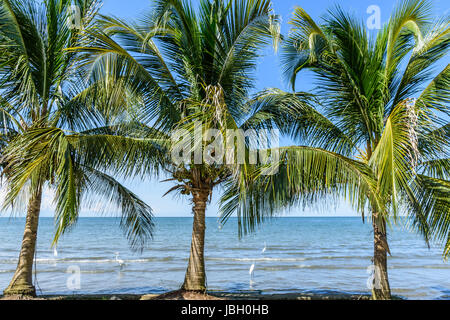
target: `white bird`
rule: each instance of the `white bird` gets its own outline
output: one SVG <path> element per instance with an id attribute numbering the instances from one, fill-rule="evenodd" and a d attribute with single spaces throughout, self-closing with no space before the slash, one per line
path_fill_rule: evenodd
<path id="1" fill-rule="evenodd" d="M 115 260 L 119 265 L 122 270 L 123 266 L 125 266 L 125 264 L 124 260 L 118 258 L 119 256 L 119 252 L 115 252 Z"/>
<path id="2" fill-rule="evenodd" d="M 264 243 L 264 247 L 261 252 L 261 254 L 264 254 L 267 248 L 266 243 L 265 241 Z"/>
<path id="3" fill-rule="evenodd" d="M 53 248 L 53 254 L 56 258 L 58 254 L 56 246 Z"/>
<path id="4" fill-rule="evenodd" d="M 254 270 L 255 266 L 255 263 L 253 263 L 250 267 L 249 272 L 250 276 L 251 276 L 252 279 L 253 277 Z"/>
<path id="5" fill-rule="evenodd" d="M 253 285 L 254 283 L 253 279 L 255 264 L 254 260 L 253 263 L 250 267 L 249 271 L 250 277 L 249 284 L 251 289 L 253 289 Z"/>

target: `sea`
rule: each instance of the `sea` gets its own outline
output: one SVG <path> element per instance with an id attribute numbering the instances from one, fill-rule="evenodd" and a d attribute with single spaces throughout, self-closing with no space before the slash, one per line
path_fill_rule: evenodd
<path id="1" fill-rule="evenodd" d="M 364 222 L 359 217 L 279 217 L 266 222 L 252 234 L 239 237 L 237 219 L 232 218 L 222 226 L 216 218 L 207 218 L 205 251 L 208 289 L 216 291 L 239 292 L 251 292 L 264 294 L 305 293 L 321 294 L 336 293 L 370 294 L 369 286 L 372 270 L 373 241 L 370 222 Z M 160 293 L 177 289 L 182 285 L 189 255 L 192 226 L 192 217 L 179 217 L 155 218 L 156 225 L 153 239 L 141 253 L 132 251 L 117 218 L 80 218 L 76 226 L 61 238 L 55 249 L 51 247 L 54 229 L 53 218 L 40 218 L 34 280 L 39 294 L 137 294 Z M 389 228 L 388 233 L 391 255 L 388 260 L 389 278 L 393 294 L 406 299 L 450 299 L 450 264 L 442 258 L 443 247 L 433 243 L 429 248 L 422 237 L 400 223 Z M 24 218 L 6 218 L 0 218 L 0 292 L 7 286 L 13 275 L 17 262 L 25 222 Z"/>

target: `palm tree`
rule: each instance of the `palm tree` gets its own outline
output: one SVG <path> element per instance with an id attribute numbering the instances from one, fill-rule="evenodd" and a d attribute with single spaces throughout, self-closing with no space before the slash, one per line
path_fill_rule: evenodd
<path id="1" fill-rule="evenodd" d="M 290 35 L 285 41 L 282 59 L 285 73 L 295 92 L 295 81 L 300 71 L 311 70 L 317 77 L 317 96 L 320 103 L 316 108 L 299 108 L 297 117 L 284 130 L 303 145 L 281 148 L 278 175 L 259 177 L 256 171 L 254 178 L 241 182 L 245 188 L 232 184 L 223 199 L 223 219 L 236 210 L 245 228 L 251 231 L 256 223 L 284 208 L 301 202 L 305 205 L 338 198 L 348 199 L 363 216 L 367 208 L 371 214 L 374 236 L 374 250 L 375 284 L 372 291 L 373 299 L 391 299 L 387 268 L 387 255 L 389 251 L 386 223 L 396 222 L 401 210 L 407 214 L 411 223 L 430 241 L 434 238 L 447 241 L 445 254 L 449 253 L 450 220 L 449 149 L 449 66 L 442 66 L 441 59 L 447 54 L 450 42 L 448 18 L 433 23 L 430 19 L 430 7 L 427 1 L 409 0 L 398 5 L 388 22 L 376 35 L 368 33 L 363 23 L 338 7 L 330 11 L 321 24 L 316 23 L 302 8 L 296 8 Z M 437 75 L 432 72 L 442 68 Z"/>
<path id="2" fill-rule="evenodd" d="M 108 116 L 93 104 L 106 105 L 101 103 L 106 97 L 99 94 L 95 84 L 88 85 L 82 68 L 77 65 L 77 55 L 66 50 L 79 42 L 79 31 L 90 27 L 97 11 L 98 3 L 90 0 L 71 1 L 59 0 L 34 1 L 30 0 L 0 0 L 0 91 L 2 174 L 6 179 L 7 192 L 4 207 L 20 211 L 28 198 L 25 229 L 16 272 L 3 295 L 36 295 L 32 280 L 32 274 L 43 188 L 54 190 L 55 216 L 55 244 L 61 234 L 72 227 L 76 221 L 83 201 L 108 201 L 122 211 L 122 224 L 134 248 L 140 248 L 151 235 L 153 225 L 151 208 L 107 173 L 109 164 L 101 161 L 102 150 L 109 146 L 104 136 L 94 134 L 92 130 L 108 122 Z M 81 149 L 82 144 L 97 140 L 103 142 L 102 147 L 89 155 Z"/>
<path id="3" fill-rule="evenodd" d="M 237 173 L 245 174 L 244 164 L 202 161 L 202 156 L 212 158 L 219 156 L 219 148 L 208 149 L 208 145 L 213 139 L 204 135 L 208 129 L 215 129 L 225 136 L 228 129 L 246 129 L 272 128 L 285 117 L 289 99 L 293 100 L 294 94 L 282 94 L 273 90 L 268 90 L 251 97 L 249 93 L 255 83 L 253 75 L 261 49 L 278 35 L 278 18 L 272 14 L 270 0 L 259 0 L 201 1 L 197 11 L 188 2 L 179 0 L 159 0 L 154 3 L 152 11 L 139 23 L 132 24 L 113 17 L 102 17 L 99 30 L 87 33 L 85 46 L 73 49 L 86 52 L 85 64 L 89 66 L 95 79 L 104 82 L 104 87 L 114 83 L 137 102 L 131 111 L 136 122 L 132 125 L 124 124 L 108 129 L 110 135 L 125 136 L 147 142 L 168 157 L 156 159 L 148 158 L 152 153 L 145 150 L 145 146 L 136 146 L 134 173 L 145 174 L 161 173 L 176 184 L 166 193 L 177 192 L 192 198 L 193 226 L 189 261 L 182 289 L 188 291 L 206 291 L 206 279 L 204 253 L 205 235 L 205 210 L 215 187 L 234 179 Z M 181 162 L 170 155 L 180 152 L 179 138 L 173 139 L 178 129 L 191 134 L 186 143 L 188 156 Z M 245 144 L 247 155 L 249 151 L 249 139 L 239 135 L 237 139 Z M 189 156 L 190 151 L 200 150 L 200 160 Z M 295 99 L 306 103 L 308 96 Z M 159 168 L 154 170 L 147 170 L 148 166 Z M 114 159 L 114 154 L 109 154 L 110 159 Z M 236 144 L 234 140 L 227 148 Z"/>

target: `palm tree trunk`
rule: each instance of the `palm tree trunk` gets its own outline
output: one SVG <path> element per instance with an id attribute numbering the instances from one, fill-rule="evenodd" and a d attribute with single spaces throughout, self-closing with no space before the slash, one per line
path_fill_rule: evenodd
<path id="1" fill-rule="evenodd" d="M 199 291 L 204 292 L 206 289 L 206 278 L 204 256 L 205 224 L 205 216 L 206 204 L 211 191 L 208 189 L 198 189 L 193 191 L 193 211 L 194 215 L 192 237 L 191 243 L 190 256 L 184 282 L 182 289 L 189 291 Z"/>
<path id="2" fill-rule="evenodd" d="M 36 296 L 36 291 L 34 285 L 33 287 L 32 278 L 33 264 L 36 244 L 38 224 L 41 204 L 42 193 L 42 189 L 40 186 L 36 193 L 31 198 L 28 205 L 25 228 L 18 264 L 14 275 L 8 287 L 4 291 L 4 295 L 21 295 Z"/>
<path id="3" fill-rule="evenodd" d="M 377 215 L 378 214 L 374 213 L 372 219 L 374 234 L 374 255 L 373 259 L 375 268 L 374 271 L 375 272 L 374 283 L 372 291 L 372 298 L 376 300 L 386 300 L 391 299 L 391 294 L 389 282 L 388 278 L 387 263 L 388 244 L 387 239 L 386 227 L 386 223 L 385 219 L 377 219 Z"/>

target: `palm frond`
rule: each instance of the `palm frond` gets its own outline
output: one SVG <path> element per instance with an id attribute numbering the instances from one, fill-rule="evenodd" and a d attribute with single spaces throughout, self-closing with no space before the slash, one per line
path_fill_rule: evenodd
<path id="1" fill-rule="evenodd" d="M 84 201 L 93 203 L 93 199 L 98 200 L 99 197 L 107 202 L 112 204 L 120 210 L 121 220 L 120 225 L 129 240 L 131 248 L 135 250 L 143 250 L 148 241 L 152 238 L 154 229 L 153 214 L 153 209 L 140 199 L 132 192 L 110 176 L 98 170 L 88 167 L 82 167 L 86 180 L 86 193 Z M 105 211 L 112 208 L 107 206 L 104 209 L 105 213 L 111 214 L 111 211 Z M 88 198 L 92 193 L 91 200 Z"/>
<path id="2" fill-rule="evenodd" d="M 450 185 L 448 180 L 437 179 L 423 175 L 418 175 L 416 182 L 416 187 L 414 190 L 417 199 L 420 203 L 429 227 L 429 237 L 439 242 L 444 244 L 444 257 L 448 257 L 450 250 L 448 240 L 450 236 Z"/>
<path id="3" fill-rule="evenodd" d="M 418 161 L 417 136 L 415 135 L 414 108 L 408 102 L 404 102 L 395 108 L 387 120 L 383 134 L 369 162 L 377 176 L 379 192 L 385 196 L 393 197 L 389 199 L 395 218 L 397 214 L 399 202 L 398 195 L 401 190 L 407 188 L 409 183 L 413 177 L 415 168 Z"/>
<path id="4" fill-rule="evenodd" d="M 237 213 L 239 219 L 240 231 L 244 233 L 253 231 L 256 225 L 280 211 L 300 203 L 304 205 L 310 205 L 329 198 L 338 199 L 348 199 L 362 213 L 367 206 L 375 208 L 381 212 L 385 212 L 383 201 L 377 194 L 375 178 L 370 167 L 363 163 L 326 150 L 316 148 L 299 146 L 282 148 L 270 152 L 279 152 L 279 161 L 271 164 L 254 167 L 250 174 L 241 175 L 237 181 L 227 183 L 227 188 L 221 199 L 221 214 L 222 220 L 226 221 L 233 213 Z"/>

